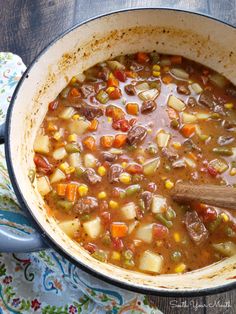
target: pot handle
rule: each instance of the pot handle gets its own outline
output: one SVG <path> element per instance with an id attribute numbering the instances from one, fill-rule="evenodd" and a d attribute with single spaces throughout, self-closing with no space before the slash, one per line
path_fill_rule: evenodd
<path id="1" fill-rule="evenodd" d="M 19 209 L 14 211 L 8 210 L 1 210 L 0 206 L 0 252 L 23 252 L 31 252 L 36 251 L 47 248 L 46 244 L 43 240 L 41 235 L 37 232 L 31 219 L 23 210 L 19 211 Z M 0 126 L 0 144 L 4 144 L 5 130 L 5 123 Z M 6 196 L 6 199 L 10 199 L 10 197 Z M 17 204 L 14 204 L 15 207 L 18 207 Z"/>

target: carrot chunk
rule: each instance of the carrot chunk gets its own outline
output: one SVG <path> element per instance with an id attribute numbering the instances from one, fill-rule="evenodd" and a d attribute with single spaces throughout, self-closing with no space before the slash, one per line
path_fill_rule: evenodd
<path id="1" fill-rule="evenodd" d="M 115 87 L 115 89 L 109 93 L 109 98 L 113 100 L 120 99 L 120 98 L 122 94 L 121 95 L 121 90 L 119 88 Z"/>
<path id="2" fill-rule="evenodd" d="M 170 59 L 172 64 L 181 64 L 182 62 L 182 57 L 180 56 L 175 55 L 177 56 L 171 56 Z"/>
<path id="3" fill-rule="evenodd" d="M 170 75 L 169 74 L 165 75 L 162 79 L 162 80 L 164 84 L 169 84 L 173 81 L 173 77 Z"/>
<path id="4" fill-rule="evenodd" d="M 125 237 L 127 235 L 128 229 L 127 225 L 125 223 L 113 222 L 111 225 L 111 234 L 113 238 L 118 238 Z"/>
<path id="5" fill-rule="evenodd" d="M 190 137 L 195 131 L 195 125 L 191 124 L 187 124 L 183 126 L 181 130 L 181 133 L 186 137 Z"/>
<path id="6" fill-rule="evenodd" d="M 66 188 L 66 197 L 68 201 L 73 202 L 76 200 L 77 192 L 78 185 L 74 184 L 68 184 Z"/>
<path id="7" fill-rule="evenodd" d="M 119 82 L 113 75 L 109 75 L 111 76 L 109 77 L 107 83 L 107 87 L 118 87 L 119 86 Z"/>
<path id="8" fill-rule="evenodd" d="M 148 54 L 144 52 L 138 52 L 136 56 L 137 61 L 140 63 L 147 63 L 149 60 L 150 59 Z"/>
<path id="9" fill-rule="evenodd" d="M 92 120 L 90 125 L 88 129 L 90 131 L 96 131 L 98 126 L 98 124 L 99 124 L 97 119 L 93 119 L 95 120 Z"/>
<path id="10" fill-rule="evenodd" d="M 83 141 L 83 145 L 88 149 L 92 151 L 94 151 L 96 148 L 95 141 L 94 137 L 90 136 L 86 137 Z"/>
<path id="11" fill-rule="evenodd" d="M 112 147 L 114 141 L 114 137 L 112 136 L 102 136 L 100 139 L 100 143 L 103 148 L 108 148 Z"/>
<path id="12" fill-rule="evenodd" d="M 60 196 L 65 196 L 66 192 L 67 184 L 59 183 L 58 185 L 57 183 L 56 191 L 57 189 L 57 194 Z"/>
<path id="13" fill-rule="evenodd" d="M 126 106 L 126 110 L 128 114 L 133 115 L 138 115 L 139 109 L 138 104 L 136 103 L 128 103 Z"/>
<path id="14" fill-rule="evenodd" d="M 126 143 L 127 135 L 125 134 L 119 134 L 115 136 L 115 139 L 113 143 L 113 147 L 118 148 L 119 148 L 125 145 Z"/>

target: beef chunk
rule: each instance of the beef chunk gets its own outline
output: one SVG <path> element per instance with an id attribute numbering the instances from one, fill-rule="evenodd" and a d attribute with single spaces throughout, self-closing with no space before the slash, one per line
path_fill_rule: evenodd
<path id="1" fill-rule="evenodd" d="M 83 173 L 83 177 L 87 182 L 91 184 L 95 184 L 101 182 L 101 178 L 102 179 L 99 175 L 97 175 L 94 169 L 90 168 L 86 169 Z"/>
<path id="2" fill-rule="evenodd" d="M 177 92 L 180 94 L 186 95 L 190 95 L 190 91 L 188 87 L 189 86 L 184 85 L 181 85 L 177 86 Z"/>
<path id="3" fill-rule="evenodd" d="M 119 175 L 125 170 L 122 168 L 123 167 L 117 164 L 115 164 L 111 166 L 108 172 L 108 180 L 110 183 L 119 182 Z"/>
<path id="4" fill-rule="evenodd" d="M 90 94 L 94 93 L 95 89 L 94 91 L 94 86 L 89 84 L 83 84 L 80 89 L 80 90 L 82 94 L 83 98 L 87 98 Z"/>
<path id="5" fill-rule="evenodd" d="M 127 140 L 128 144 L 133 145 L 134 145 L 140 142 L 146 137 L 147 133 L 147 129 L 145 127 L 137 125 L 135 125 L 128 131 Z"/>
<path id="6" fill-rule="evenodd" d="M 185 219 L 184 222 L 190 237 L 197 245 L 201 245 L 203 243 L 207 240 L 209 234 L 205 226 L 200 219 L 196 211 L 187 211 L 185 215 Z"/>
<path id="7" fill-rule="evenodd" d="M 230 136 L 221 136 L 217 139 L 219 140 L 217 141 L 220 146 L 228 145 L 232 143 L 233 141 L 234 143 L 234 137 Z"/>
<path id="8" fill-rule="evenodd" d="M 155 110 L 157 106 L 156 102 L 152 100 L 147 100 L 149 101 L 144 101 L 142 104 L 141 109 L 141 113 L 144 114 L 149 113 Z"/>
<path id="9" fill-rule="evenodd" d="M 195 98 L 193 97 L 189 97 L 187 104 L 187 105 L 191 107 L 195 107 L 197 104 L 197 102 Z"/>
<path id="10" fill-rule="evenodd" d="M 213 95 L 211 91 L 207 90 L 204 90 L 200 96 L 199 99 L 199 103 L 204 106 L 210 108 L 211 110 L 215 109 L 213 108 L 218 105 L 218 103 L 217 98 Z"/>
<path id="11" fill-rule="evenodd" d="M 152 198 L 152 193 L 149 191 L 145 191 L 141 194 L 141 198 L 143 202 L 145 209 L 145 210 L 149 211 L 151 208 L 152 200 L 153 196 Z"/>
<path id="12" fill-rule="evenodd" d="M 193 139 L 188 139 L 184 141 L 183 145 L 186 151 L 188 152 L 193 150 L 200 153 L 201 152 L 201 148 L 198 147 L 192 140 Z"/>
<path id="13" fill-rule="evenodd" d="M 173 161 L 179 158 L 178 154 L 171 150 L 165 147 L 163 148 L 162 149 L 162 155 L 168 159 L 169 161 Z"/>
<path id="14" fill-rule="evenodd" d="M 124 89 L 127 95 L 132 96 L 134 96 L 136 92 L 135 91 L 134 85 L 130 84 L 129 84 L 125 86 Z"/>
<path id="15" fill-rule="evenodd" d="M 73 208 L 73 211 L 78 214 L 87 214 L 97 209 L 98 209 L 98 202 L 96 198 L 92 197 L 82 197 L 84 198 L 80 198 L 76 203 Z"/>
<path id="16" fill-rule="evenodd" d="M 114 162 L 117 158 L 118 157 L 114 154 L 108 152 L 104 152 L 102 155 L 103 159 L 106 161 L 110 162 Z"/>
<path id="17" fill-rule="evenodd" d="M 99 117 L 103 115 L 103 111 L 102 110 L 99 106 L 91 105 L 86 104 L 86 106 L 81 107 L 81 111 L 80 111 L 83 116 L 85 116 L 86 119 L 90 121 L 97 117 Z"/>

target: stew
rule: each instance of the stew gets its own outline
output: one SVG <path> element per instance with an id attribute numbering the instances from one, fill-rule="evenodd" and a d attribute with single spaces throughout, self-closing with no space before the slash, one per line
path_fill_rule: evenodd
<path id="1" fill-rule="evenodd" d="M 196 203 L 188 206 L 175 203 L 170 197 L 170 191 L 178 180 L 182 180 L 198 184 L 205 183 L 234 186 L 236 182 L 236 88 L 221 75 L 208 68 L 180 56 L 162 55 L 155 52 L 150 53 L 140 52 L 133 55 L 122 56 L 98 64 L 71 79 L 69 83 L 49 105 L 47 114 L 41 126 L 34 144 L 37 186 L 47 205 L 63 231 L 91 254 L 95 258 L 102 262 L 107 262 L 129 269 L 152 274 L 173 273 L 182 273 L 203 267 L 236 253 L 236 221 L 232 211 Z"/>

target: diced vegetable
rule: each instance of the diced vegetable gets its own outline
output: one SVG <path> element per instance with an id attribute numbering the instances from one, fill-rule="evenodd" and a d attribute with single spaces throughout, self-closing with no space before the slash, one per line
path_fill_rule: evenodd
<path id="1" fill-rule="evenodd" d="M 153 224 L 150 224 L 144 225 L 143 224 L 139 226 L 136 231 L 136 238 L 143 241 L 143 242 L 147 243 L 151 243 L 153 239 L 153 234 L 152 227 L 153 229 Z"/>
<path id="2" fill-rule="evenodd" d="M 223 256 L 227 256 L 228 257 L 232 256 L 236 254 L 236 244 L 230 241 L 229 241 L 227 242 L 226 242 L 215 244 L 212 245 L 216 251 L 223 255 Z"/>
<path id="3" fill-rule="evenodd" d="M 94 151 L 96 149 L 96 145 L 95 140 L 93 136 L 90 136 L 86 137 L 83 141 L 83 145 L 89 150 Z"/>
<path id="4" fill-rule="evenodd" d="M 158 90 L 154 88 L 155 89 L 150 89 L 139 93 L 138 96 L 141 100 L 145 101 L 149 100 L 153 100 L 159 95 L 159 91 Z"/>
<path id="5" fill-rule="evenodd" d="M 173 225 L 172 221 L 167 220 L 162 213 L 157 213 L 155 216 L 158 221 L 162 223 L 162 224 L 168 228 L 171 228 Z"/>
<path id="6" fill-rule="evenodd" d="M 117 148 L 123 147 L 126 144 L 127 136 L 126 134 L 117 134 L 115 137 L 115 139 L 113 143 L 113 146 Z"/>
<path id="7" fill-rule="evenodd" d="M 40 194 L 43 196 L 47 195 L 52 189 L 52 188 L 49 181 L 47 176 L 42 176 L 44 177 L 39 177 L 37 180 L 37 188 Z"/>
<path id="8" fill-rule="evenodd" d="M 195 161 L 192 159 L 187 157 L 183 157 L 183 159 L 188 166 L 192 168 L 196 168 L 196 166 L 197 166 Z"/>
<path id="9" fill-rule="evenodd" d="M 128 227 L 125 223 L 113 222 L 111 225 L 111 234 L 113 238 L 121 238 L 126 236 L 128 232 Z"/>
<path id="10" fill-rule="evenodd" d="M 139 268 L 140 270 L 155 273 L 160 273 L 163 265 L 163 257 L 160 255 L 152 252 L 148 250 L 147 250 L 141 255 L 140 259 Z"/>
<path id="11" fill-rule="evenodd" d="M 199 120 L 206 120 L 210 118 L 212 116 L 210 114 L 204 113 L 196 113 L 196 118 Z"/>
<path id="12" fill-rule="evenodd" d="M 133 195 L 140 191 L 141 188 L 139 184 L 133 184 L 135 185 L 130 185 L 126 190 L 126 195 L 129 196 Z"/>
<path id="13" fill-rule="evenodd" d="M 127 113 L 131 115 L 138 115 L 139 111 L 139 107 L 137 103 L 127 103 L 126 108 Z"/>
<path id="14" fill-rule="evenodd" d="M 197 121 L 197 117 L 194 115 L 183 112 L 182 116 L 183 122 L 184 123 L 193 123 Z"/>
<path id="15" fill-rule="evenodd" d="M 163 197 L 159 195 L 154 195 L 152 201 L 151 209 L 153 213 L 160 213 L 165 211 L 166 209 L 166 199 Z"/>
<path id="16" fill-rule="evenodd" d="M 189 79 L 189 74 L 187 72 L 180 68 L 172 68 L 170 71 L 176 78 L 185 80 Z"/>
<path id="17" fill-rule="evenodd" d="M 35 140 L 34 145 L 34 151 L 40 153 L 44 154 L 48 154 L 49 152 L 50 143 L 49 138 L 47 135 L 38 135 Z"/>
<path id="18" fill-rule="evenodd" d="M 71 166 L 76 168 L 82 165 L 82 163 L 80 153 L 73 153 L 69 155 L 68 160 L 68 161 L 70 165 Z"/>
<path id="19" fill-rule="evenodd" d="M 76 112 L 74 108 L 72 107 L 67 107 L 63 109 L 59 116 L 62 119 L 67 120 L 71 118 L 75 113 Z"/>
<path id="20" fill-rule="evenodd" d="M 54 183 L 58 182 L 65 179 L 66 177 L 66 176 L 60 169 L 56 169 L 52 175 L 50 176 L 50 180 L 51 184 Z"/>
<path id="21" fill-rule="evenodd" d="M 59 183 L 61 184 L 57 184 L 57 194 L 60 196 L 65 196 L 67 185 L 68 184 Z"/>
<path id="22" fill-rule="evenodd" d="M 146 82 L 142 82 L 144 83 L 140 83 L 135 86 L 136 90 L 141 91 L 149 90 L 149 84 Z"/>
<path id="23" fill-rule="evenodd" d="M 185 109 L 185 105 L 183 101 L 173 95 L 171 95 L 168 100 L 168 106 L 180 112 L 184 110 Z"/>
<path id="24" fill-rule="evenodd" d="M 74 133 L 80 136 L 81 135 L 85 133 L 89 127 L 90 126 L 90 122 L 87 120 L 80 119 L 78 120 L 74 120 L 70 122 L 68 126 L 70 133 Z"/>
<path id="25" fill-rule="evenodd" d="M 125 66 L 121 63 L 115 60 L 111 60 L 110 62 L 110 60 L 106 62 L 111 70 L 117 70 L 115 69 L 124 70 L 125 68 Z"/>
<path id="26" fill-rule="evenodd" d="M 139 223 L 136 219 L 135 221 L 131 223 L 128 227 L 128 234 L 131 234 L 139 224 Z"/>
<path id="27" fill-rule="evenodd" d="M 107 136 L 102 136 L 100 139 L 100 143 L 103 148 L 108 148 L 112 147 L 114 141 L 114 137 L 112 136 L 105 135 Z"/>
<path id="28" fill-rule="evenodd" d="M 233 154 L 232 148 L 228 147 L 215 147 L 214 149 L 213 147 L 213 152 L 219 155 L 224 156 L 232 156 Z"/>
<path id="29" fill-rule="evenodd" d="M 73 237 L 78 231 L 80 227 L 80 223 L 78 219 L 73 219 L 71 220 L 67 220 L 59 223 L 59 226 L 68 236 L 73 238 Z"/>
<path id="30" fill-rule="evenodd" d="M 120 209 L 124 218 L 124 219 L 131 220 L 135 218 L 136 216 L 136 206 L 134 202 L 131 202 L 126 204 Z"/>
<path id="31" fill-rule="evenodd" d="M 108 151 L 112 154 L 117 155 L 122 155 L 124 152 L 124 150 L 116 148 L 112 148 Z"/>
<path id="32" fill-rule="evenodd" d="M 90 238 L 95 239 L 100 235 L 102 229 L 101 222 L 101 221 L 99 217 L 97 217 L 94 219 L 83 223 L 83 227 L 85 231 L 88 235 Z"/>
<path id="33" fill-rule="evenodd" d="M 226 161 L 222 159 L 213 159 L 215 160 L 211 160 L 209 163 L 209 165 L 215 169 L 218 173 L 222 173 L 226 171 L 228 168 L 229 167 Z"/>
<path id="34" fill-rule="evenodd" d="M 146 175 L 154 175 L 155 172 L 158 167 L 159 167 L 160 163 L 160 158 L 158 157 L 150 160 L 149 160 L 143 164 L 143 173 Z"/>
<path id="35" fill-rule="evenodd" d="M 78 185 L 76 184 L 71 184 L 73 183 L 69 184 L 68 184 L 66 188 L 66 197 L 68 201 L 73 202 L 76 200 L 77 192 Z"/>
<path id="36" fill-rule="evenodd" d="M 105 262 L 107 259 L 107 253 L 105 251 L 101 250 L 95 250 L 95 252 L 90 255 L 93 256 L 93 257 L 101 262 Z"/>
<path id="37" fill-rule="evenodd" d="M 100 90 L 96 96 L 96 98 L 100 103 L 105 104 L 108 102 L 109 98 L 109 97 L 108 93 L 103 90 Z"/>
<path id="38" fill-rule="evenodd" d="M 197 83 L 193 83 L 191 86 L 191 87 L 196 94 L 200 94 L 203 90 L 199 84 Z"/>
<path id="39" fill-rule="evenodd" d="M 220 75 L 222 74 L 215 73 L 213 75 L 212 73 L 209 77 L 210 81 L 215 85 L 221 88 L 224 88 L 227 83 L 227 81 L 224 76 Z"/>
<path id="40" fill-rule="evenodd" d="M 67 153 L 65 148 L 63 147 L 61 147 L 55 150 L 54 151 L 52 155 L 52 157 L 56 160 L 61 160 L 67 156 Z"/>
<path id="41" fill-rule="evenodd" d="M 163 131 L 160 131 L 157 135 L 157 143 L 159 147 L 164 148 L 162 147 L 167 147 L 170 137 L 170 134 Z"/>
<path id="42" fill-rule="evenodd" d="M 194 134 L 196 127 L 194 124 L 186 124 L 181 128 L 181 132 L 185 137 L 189 137 Z"/>
<path id="43" fill-rule="evenodd" d="M 143 52 L 139 52 L 136 54 L 136 58 L 139 63 L 147 63 L 150 59 L 149 55 L 147 53 Z"/>
<path id="44" fill-rule="evenodd" d="M 93 156 L 95 155 L 89 154 L 85 154 L 84 157 L 84 166 L 87 168 L 93 168 L 95 167 L 97 163 L 97 159 Z"/>
<path id="45" fill-rule="evenodd" d="M 65 148 L 67 152 L 68 153 L 70 154 L 80 152 L 80 150 L 77 145 L 78 144 L 72 143 L 68 143 L 65 147 Z"/>

